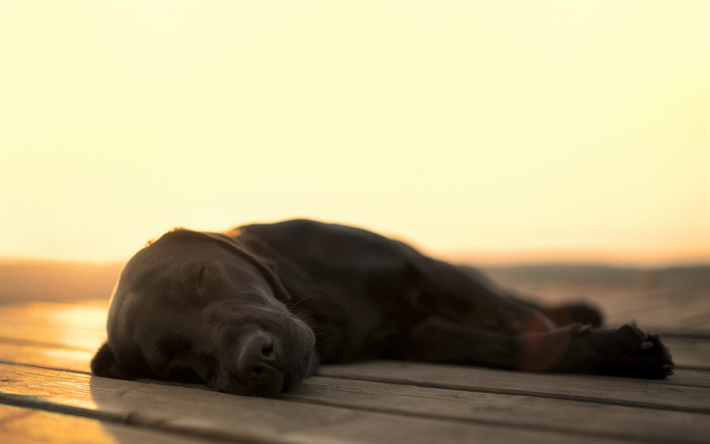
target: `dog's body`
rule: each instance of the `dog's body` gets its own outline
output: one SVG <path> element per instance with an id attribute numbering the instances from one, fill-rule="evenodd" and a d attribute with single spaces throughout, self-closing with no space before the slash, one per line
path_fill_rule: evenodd
<path id="1" fill-rule="evenodd" d="M 602 323 L 598 311 L 580 304 L 544 310 L 498 290 L 481 275 L 423 255 L 407 245 L 361 229 L 304 220 L 295 220 L 273 224 L 249 225 L 224 234 L 175 229 L 136 254 L 126 266 L 113 295 L 108 320 L 108 338 L 91 363 L 96 375 L 124 378 L 148 377 L 182 381 L 201 381 L 218 391 L 271 397 L 298 384 L 322 363 L 338 363 L 380 358 L 455 363 L 537 371 L 559 371 L 661 378 L 672 372 L 671 356 L 658 338 L 630 325 L 614 330 L 589 330 Z"/>

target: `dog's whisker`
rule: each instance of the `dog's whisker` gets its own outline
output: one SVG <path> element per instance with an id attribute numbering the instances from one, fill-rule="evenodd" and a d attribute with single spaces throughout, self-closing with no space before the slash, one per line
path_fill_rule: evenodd
<path id="1" fill-rule="evenodd" d="M 289 310 L 293 310 L 296 306 L 303 302 L 316 296 L 321 296 L 324 294 L 320 293 L 312 293 L 314 294 L 306 295 L 301 299 L 289 307 Z M 299 296 L 297 295 L 291 295 L 294 296 Z"/>

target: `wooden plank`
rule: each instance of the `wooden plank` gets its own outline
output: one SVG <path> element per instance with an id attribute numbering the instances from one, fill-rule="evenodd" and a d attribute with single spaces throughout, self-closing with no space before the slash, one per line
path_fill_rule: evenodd
<path id="1" fill-rule="evenodd" d="M 37 343 L 49 346 L 70 348 L 95 352 L 106 338 L 105 325 L 105 307 L 94 304 L 78 304 L 60 308 L 55 307 L 69 304 L 46 304 L 42 303 L 11 307 L 3 307 L 0 311 L 0 341 L 15 343 Z M 710 336 L 706 339 L 671 336 L 663 337 L 671 352 L 678 367 L 693 369 L 710 369 Z M 53 314 L 52 309 L 59 310 Z M 100 323 L 96 317 L 102 318 Z"/>
<path id="2" fill-rule="evenodd" d="M 314 377 L 306 381 L 303 386 L 282 395 L 285 399 L 298 400 L 345 407 L 365 408 L 377 411 L 389 411 L 412 414 L 432 414 L 473 421 L 511 423 L 525 426 L 564 430 L 565 427 L 612 436 L 630 436 L 634 433 L 649 439 L 660 436 L 670 439 L 681 436 L 694 441 L 700 436 L 710 436 L 710 423 L 707 416 L 665 411 L 663 415 L 649 415 L 648 410 L 628 407 L 543 398 L 536 397 L 455 391 L 342 379 L 329 377 Z M 3 345 L 0 349 L 2 360 L 59 368 L 63 365 L 75 370 L 88 372 L 88 361 L 82 361 L 81 354 L 91 355 L 82 351 L 47 349 L 23 346 Z M 699 373 L 706 387 L 710 387 L 710 372 L 687 371 L 687 373 Z M 577 421 L 581 417 L 595 417 L 594 421 Z M 36 358 L 35 362 L 25 362 Z M 199 387 L 209 390 L 206 386 Z"/>
<path id="3" fill-rule="evenodd" d="M 658 440 L 669 442 L 689 441 L 704 442 L 710 435 L 710 416 L 704 414 L 667 411 L 659 413 L 647 409 L 527 396 L 492 394 L 439 389 L 322 377 L 309 378 L 302 386 L 283 394 L 282 398 L 375 411 L 452 418 L 461 420 L 511 425 L 536 429 L 555 430 L 573 433 L 584 433 L 629 439 Z"/>
<path id="4" fill-rule="evenodd" d="M 681 369 L 675 369 L 673 375 L 661 380 L 648 380 L 645 382 L 665 385 L 681 385 L 695 387 L 703 387 L 710 388 L 710 372 L 706 370 L 700 370 L 679 368 Z"/>
<path id="5" fill-rule="evenodd" d="M 95 352 L 58 348 L 54 348 L 31 345 L 22 345 L 0 342 L 0 361 L 13 363 L 34 365 L 41 367 L 90 373 L 90 362 Z"/>
<path id="6" fill-rule="evenodd" d="M 188 388 L 100 378 L 81 374 L 4 364 L 0 366 L 0 403 L 31 403 L 46 410 L 72 409 L 109 415 L 117 421 L 130 419 L 131 423 L 145 427 L 156 427 L 197 435 L 234 439 L 281 442 L 285 441 L 310 443 L 327 442 L 413 442 L 417 443 L 448 442 L 625 442 L 620 439 L 512 427 L 496 424 L 483 424 L 373 412 L 299 402 L 238 396 Z"/>
<path id="7" fill-rule="evenodd" d="M 96 351 L 106 338 L 106 334 L 105 330 L 87 329 L 76 327 L 70 327 L 58 325 L 35 324 L 23 323 L 3 322 L 0 326 L 0 337 L 7 342 L 24 343 L 37 343 L 60 348 L 69 348 L 90 351 Z"/>
<path id="8" fill-rule="evenodd" d="M 375 361 L 371 362 L 338 366 L 334 365 L 322 367 L 318 375 L 383 382 L 418 385 L 437 388 L 535 396 L 632 406 L 640 406 L 648 408 L 673 409 L 706 413 L 710 411 L 710 389 L 703 387 L 688 387 L 681 385 L 670 385 L 656 384 L 651 381 L 629 378 L 558 374 L 554 375 L 504 371 L 479 368 L 391 361 Z"/>
<path id="9" fill-rule="evenodd" d="M 0 405 L 0 441 L 4 444 L 51 443 L 93 444 L 134 443 L 142 442 L 147 443 L 183 443 L 196 444 L 202 442 L 220 442 L 218 441 L 207 441 L 203 438 L 197 439 L 155 431 L 146 430 L 134 427 L 79 417 L 36 410 Z"/>
<path id="10" fill-rule="evenodd" d="M 0 337 L 7 338 L 17 341 L 30 341 L 42 343 L 53 344 L 85 350 L 95 351 L 106 338 L 106 318 L 108 306 L 106 301 L 86 301 L 79 303 L 70 304 L 48 303 L 34 303 L 4 306 L 0 310 Z M 693 368 L 710 368 L 710 335 L 704 343 L 702 339 L 668 336 L 663 338 L 668 344 L 677 363 Z M 663 309 L 669 309 L 664 301 Z M 629 299 L 621 298 L 622 302 Z"/>
<path id="11" fill-rule="evenodd" d="M 606 436 L 627 437 L 637 436 L 646 439 L 662 437 L 666 440 L 702 441 L 702 436 L 710 436 L 710 421 L 706 415 L 690 414 L 679 412 L 665 412 L 661 415 L 651 414 L 645 409 L 563 400 L 522 396 L 467 392 L 349 380 L 327 377 L 314 377 L 306 381 L 303 386 L 282 395 L 285 399 L 290 399 L 336 406 L 365 409 L 375 411 L 425 415 L 470 421 L 508 424 L 564 431 L 582 431 Z M 9 346 L 37 352 L 40 359 L 35 365 L 66 365 L 65 353 L 88 353 L 69 350 L 44 349 L 24 346 Z M 710 387 L 710 372 L 685 371 L 699 374 L 706 387 Z M 76 361 L 82 367 L 75 370 L 88 371 L 88 362 Z M 5 359 L 9 347 L 5 345 L 1 349 Z M 43 352 L 60 352 L 48 356 Z M 591 420 L 580 421 L 580 418 L 595 418 Z M 193 386 L 208 390 L 207 386 Z"/>
<path id="12" fill-rule="evenodd" d="M 605 314 L 608 325 L 618 325 L 634 321 L 650 331 L 672 331 L 710 332 L 710 306 L 708 302 L 708 290 L 710 286 L 710 270 L 707 266 L 699 267 L 680 267 L 652 270 L 581 266 L 521 266 L 517 267 L 491 267 L 485 271 L 499 284 L 524 295 L 531 295 L 539 301 L 549 304 L 558 304 L 570 301 L 589 301 L 599 306 Z"/>
<path id="13" fill-rule="evenodd" d="M 670 350 L 676 365 L 680 368 L 705 369 L 710 371 L 710 339 L 669 337 L 664 337 L 663 340 Z"/>
<path id="14" fill-rule="evenodd" d="M 619 292 L 616 299 L 605 299 L 603 303 L 607 314 L 607 322 L 611 325 L 618 325 L 630 322 L 637 322 L 639 326 L 649 331 L 655 332 L 672 331 L 686 331 L 692 333 L 710 333 L 710 306 L 707 301 L 708 293 L 708 286 L 704 288 L 697 288 L 692 292 L 687 292 L 680 297 L 678 288 L 658 289 L 647 292 L 636 293 L 630 292 Z"/>
<path id="15" fill-rule="evenodd" d="M 94 351 L 88 351 L 49 347 L 32 344 L 19 344 L 3 342 L 0 339 L 0 362 L 25 364 L 48 368 L 62 370 L 66 370 L 90 373 L 90 362 L 94 355 Z M 651 384 L 664 384 L 703 387 L 710 388 L 710 371 L 687 369 L 677 369 L 673 375 L 663 380 L 645 380 L 644 382 Z M 554 378 L 557 375 L 549 375 Z"/>

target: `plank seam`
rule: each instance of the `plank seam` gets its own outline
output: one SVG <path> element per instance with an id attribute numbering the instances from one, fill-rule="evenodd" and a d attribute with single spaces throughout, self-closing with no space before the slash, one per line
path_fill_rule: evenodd
<path id="1" fill-rule="evenodd" d="M 172 425 L 166 425 L 164 420 L 150 419 L 143 418 L 141 414 L 130 411 L 123 414 L 112 413 L 55 403 L 38 397 L 0 392 L 0 404 L 7 405 L 80 417 L 129 426 L 151 431 L 156 431 L 183 436 L 187 435 L 198 438 L 206 438 L 218 441 L 231 442 L 236 441 L 253 444 L 280 443 L 292 443 L 301 441 L 278 440 L 276 436 L 257 436 L 248 433 L 240 434 L 233 434 L 210 430 L 200 430 Z M 560 428 L 510 423 L 501 421 L 482 420 L 454 418 L 434 414 L 430 415 L 379 408 L 366 408 L 354 406 L 344 406 L 323 402 L 293 398 L 280 398 L 281 400 L 299 403 L 322 405 L 335 408 L 396 416 L 401 416 L 438 421 L 481 425 L 491 427 L 510 428 L 555 433 L 566 435 L 628 440 L 636 440 L 641 439 L 647 442 L 665 442 L 665 440 L 620 433 L 594 432 L 587 432 Z M 685 440 L 678 440 L 679 444 L 699 444 L 703 441 Z"/>
<path id="2" fill-rule="evenodd" d="M 676 411 L 690 413 L 695 413 L 710 414 L 710 408 L 674 406 L 637 401 L 629 401 L 601 398 L 579 395 L 556 394 L 546 393 L 516 389 L 494 389 L 483 387 L 475 387 L 450 384 L 433 383 L 412 381 L 404 379 L 380 377 L 371 377 L 355 375 L 344 375 L 332 376 L 318 373 L 317 375 L 323 377 L 386 383 L 419 387 L 463 391 L 477 393 L 502 394 L 508 395 L 529 396 L 542 398 L 568 400 L 575 401 L 592 403 L 644 408 L 648 409 Z"/>
<path id="3" fill-rule="evenodd" d="M 41 366 L 33 364 L 20 363 L 2 360 L 0 360 L 0 364 L 4 364 L 11 365 L 28 367 L 41 369 L 46 370 L 58 371 L 86 375 L 93 375 L 93 373 L 84 371 L 67 369 L 61 368 Z"/>
<path id="4" fill-rule="evenodd" d="M 253 433 L 226 433 L 213 430 L 198 430 L 186 427 L 176 426 L 166 426 L 163 421 L 149 420 L 134 412 L 128 412 L 124 415 L 59 404 L 37 397 L 0 392 L 0 404 L 26 408 L 92 419 L 110 423 L 125 425 L 152 431 L 157 431 L 182 436 L 188 435 L 197 438 L 205 438 L 217 441 L 256 444 L 292 444 L 302 442 L 285 439 L 275 436 L 260 436 Z"/>
<path id="5" fill-rule="evenodd" d="M 677 369 L 692 370 L 697 371 L 710 372 L 710 367 L 701 366 L 687 365 L 675 365 L 676 370 Z"/>
<path id="6" fill-rule="evenodd" d="M 592 401 L 587 399 L 583 399 L 577 395 L 555 395 L 536 392 L 518 391 L 515 389 L 500 389 L 500 390 L 463 386 L 410 381 L 393 378 L 375 378 L 352 376 L 336 376 L 317 373 L 317 376 L 334 379 L 357 380 L 404 385 L 419 386 L 417 387 L 451 390 L 457 390 L 482 393 L 530 396 L 543 398 L 602 403 L 618 405 L 666 410 L 685 411 L 674 408 L 650 407 L 637 405 L 615 404 L 606 400 L 598 398 L 589 398 L 598 400 Z M 0 360 L 0 364 L 3 364 L 36 368 L 46 370 L 66 372 L 91 376 L 94 374 L 89 372 L 37 365 Z M 673 386 L 678 386 L 694 388 L 708 388 L 704 386 L 698 386 L 686 384 L 669 383 L 662 385 Z M 710 413 L 710 407 L 706 410 L 696 411 L 687 411 L 691 413 Z M 170 383 L 170 381 L 160 381 Z"/>
<path id="7" fill-rule="evenodd" d="M 163 430 L 175 433 L 175 427 L 165 426 L 155 419 L 142 418 L 140 413 L 128 412 L 123 415 L 119 415 L 59 404 L 39 398 L 22 395 L 13 395 L 0 392 L 0 403 L 51 411 L 124 424 L 135 425 L 158 430 Z M 499 427 L 514 427 L 520 429 L 528 429 L 583 436 L 594 436 L 629 439 L 635 436 L 621 433 L 585 431 L 578 431 L 561 428 L 520 424 L 513 424 L 503 421 L 458 418 L 432 414 L 431 415 L 385 408 L 366 408 L 355 406 L 344 406 L 325 401 L 313 401 L 299 398 L 295 396 L 280 397 L 281 400 L 325 405 L 329 407 L 401 416 L 407 416 L 437 420 L 488 425 Z M 234 440 L 233 436 L 226 437 L 223 433 L 218 436 L 209 432 L 205 433 L 187 430 L 192 435 L 224 440 Z M 359 379 L 345 377 L 344 378 L 323 376 L 332 379 Z M 399 385 L 417 386 L 417 384 L 407 383 Z M 264 442 L 264 440 L 256 441 L 252 439 L 250 442 Z M 580 401 L 572 397 L 567 400 Z M 512 395 L 525 395 L 517 392 Z M 423 384 L 423 386 L 430 386 L 433 384 Z M 635 404 L 630 407 L 640 407 Z M 85 372 L 71 372 L 85 374 Z M 487 393 L 495 393 L 493 390 Z M 690 443 L 696 441 L 684 441 Z M 266 441 L 272 442 L 270 438 Z M 474 391 L 485 392 L 481 390 Z M 71 409 L 79 409 L 75 411 Z"/>
<path id="8" fill-rule="evenodd" d="M 531 424 L 520 424 L 503 421 L 467 418 L 459 418 L 434 414 L 427 414 L 400 410 L 388 408 L 368 407 L 352 406 L 346 406 L 326 401 L 299 398 L 295 396 L 279 397 L 279 399 L 292 402 L 321 405 L 351 410 L 356 410 L 365 412 L 386 414 L 416 418 L 470 424 L 474 424 L 497 427 L 548 432 L 588 437 L 595 437 L 626 440 L 642 440 L 646 442 L 667 442 L 667 439 L 656 439 L 645 436 L 632 435 L 623 433 L 583 431 L 560 427 L 542 426 L 538 426 Z M 677 441 L 687 443 L 700 443 L 704 441 L 694 441 Z"/>
<path id="9" fill-rule="evenodd" d="M 659 332 L 661 338 L 666 337 L 676 338 L 691 339 L 695 339 L 710 340 L 710 332 L 696 331 L 665 331 L 657 329 L 649 328 L 644 328 L 645 330 L 655 332 Z"/>

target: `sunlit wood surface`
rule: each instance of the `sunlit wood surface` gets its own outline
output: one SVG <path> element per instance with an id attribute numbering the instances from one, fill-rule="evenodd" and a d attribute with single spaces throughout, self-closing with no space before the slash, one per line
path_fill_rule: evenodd
<path id="1" fill-rule="evenodd" d="M 678 366 L 674 375 L 662 381 L 574 375 L 535 374 L 456 366 L 395 362 L 371 362 L 323 367 L 318 375 L 276 400 L 236 396 L 209 391 L 205 386 L 174 384 L 148 380 L 124 381 L 95 377 L 89 373 L 89 360 L 105 336 L 106 300 L 65 304 L 40 302 L 0 306 L 0 443 L 53 442 L 80 443 L 178 442 L 317 443 L 362 442 L 402 442 L 425 443 L 448 442 L 647 442 L 710 443 L 710 332 L 706 320 L 710 313 L 710 296 L 706 287 L 703 301 L 699 292 L 684 296 L 688 305 L 659 296 L 668 289 L 628 292 L 626 302 L 591 295 L 607 312 L 613 324 L 638 319 L 640 323 L 662 332 Z M 547 291 L 548 300 L 557 300 L 557 293 Z"/>

